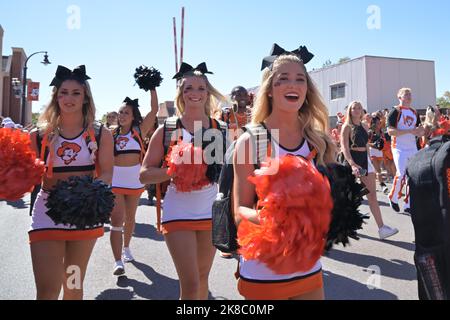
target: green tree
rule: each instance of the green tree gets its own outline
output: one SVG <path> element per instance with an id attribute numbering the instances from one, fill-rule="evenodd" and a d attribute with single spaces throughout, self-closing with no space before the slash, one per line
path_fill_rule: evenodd
<path id="1" fill-rule="evenodd" d="M 437 106 L 438 104 L 440 108 L 450 108 L 450 91 L 445 91 L 442 97 L 437 98 Z"/>
<path id="2" fill-rule="evenodd" d="M 40 113 L 32 113 L 32 123 L 35 127 L 37 125 L 38 119 L 40 115 Z"/>
<path id="3" fill-rule="evenodd" d="M 104 114 L 101 119 L 102 124 L 103 123 L 106 123 L 107 114 Z"/>
<path id="4" fill-rule="evenodd" d="M 323 65 L 323 69 L 324 68 L 332 66 L 333 63 L 332 62 L 329 58 Z"/>

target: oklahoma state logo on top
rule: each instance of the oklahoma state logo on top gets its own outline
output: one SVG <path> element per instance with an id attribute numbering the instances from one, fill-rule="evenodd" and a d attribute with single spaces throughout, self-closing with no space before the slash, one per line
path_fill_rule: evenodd
<path id="1" fill-rule="evenodd" d="M 405 116 L 404 119 L 404 124 L 408 126 L 409 127 L 413 126 L 414 122 L 414 118 L 410 116 Z"/>
<path id="2" fill-rule="evenodd" d="M 76 157 L 81 150 L 81 146 L 75 143 L 63 142 L 60 148 L 58 148 L 57 152 L 57 156 L 59 156 L 64 162 L 67 165 L 76 160 Z"/>
<path id="3" fill-rule="evenodd" d="M 119 137 L 116 142 L 116 144 L 121 150 L 125 148 L 129 140 L 127 137 Z"/>

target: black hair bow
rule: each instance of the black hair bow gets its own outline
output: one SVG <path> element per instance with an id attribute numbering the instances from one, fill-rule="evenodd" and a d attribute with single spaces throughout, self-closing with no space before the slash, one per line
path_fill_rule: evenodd
<path id="1" fill-rule="evenodd" d="M 128 97 L 127 96 L 123 102 L 127 105 L 129 105 L 136 108 L 139 108 L 138 98 L 133 100 Z"/>
<path id="2" fill-rule="evenodd" d="M 59 65 L 55 74 L 55 76 L 50 85 L 50 86 L 54 86 L 59 87 L 62 83 L 63 82 L 67 80 L 74 80 L 80 83 L 80 84 L 84 84 L 86 80 L 91 79 L 90 77 L 86 75 L 86 69 L 84 65 L 79 66 L 74 69 L 73 71 L 63 66 Z"/>
<path id="3" fill-rule="evenodd" d="M 314 56 L 313 54 L 309 52 L 306 46 L 301 46 L 297 49 L 293 51 L 287 51 L 275 43 L 272 48 L 270 55 L 264 58 L 262 64 L 261 70 L 264 70 L 267 66 L 267 68 L 272 69 L 273 64 L 276 59 L 280 56 L 284 54 L 289 55 L 287 54 L 292 54 L 296 55 L 302 60 L 305 65 L 310 61 L 311 61 Z"/>
<path id="4" fill-rule="evenodd" d="M 183 78 L 185 74 L 189 73 L 190 72 L 198 71 L 202 73 L 203 74 L 214 74 L 208 70 L 205 62 L 200 63 L 197 67 L 193 68 L 192 66 L 188 64 L 183 62 L 180 67 L 179 72 L 172 78 L 179 80 Z"/>

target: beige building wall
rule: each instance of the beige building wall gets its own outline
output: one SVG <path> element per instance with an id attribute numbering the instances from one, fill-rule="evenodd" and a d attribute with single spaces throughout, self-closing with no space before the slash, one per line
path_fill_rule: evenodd
<path id="1" fill-rule="evenodd" d="M 335 116 L 339 112 L 344 112 L 345 107 L 352 101 L 357 100 L 361 102 L 366 108 L 367 104 L 367 88 L 364 56 L 344 63 L 317 70 L 310 71 L 309 74 L 317 86 L 329 111 L 330 116 Z M 345 96 L 341 98 L 335 99 L 331 99 L 331 86 L 340 85 L 341 84 L 345 86 Z"/>
<path id="2" fill-rule="evenodd" d="M 413 106 L 417 109 L 426 109 L 427 105 L 436 105 L 436 91 L 435 66 L 434 61 L 408 59 L 372 57 L 368 56 L 366 59 L 366 68 L 368 88 L 370 88 L 367 94 L 368 104 L 376 109 L 389 108 L 398 105 L 397 93 L 400 88 L 407 87 L 411 88 L 413 97 Z"/>
<path id="3" fill-rule="evenodd" d="M 399 89 L 403 87 L 411 87 L 413 94 L 413 106 L 417 109 L 425 109 L 427 105 L 434 105 L 436 101 L 436 90 L 435 67 L 434 61 L 397 58 L 369 56 L 364 56 L 344 63 L 317 70 L 310 71 L 309 74 L 317 86 L 322 95 L 327 106 L 331 117 L 336 116 L 337 112 L 343 112 L 345 107 L 352 101 L 356 100 L 362 102 L 364 108 L 371 112 L 386 108 L 389 109 L 398 104 L 396 96 Z M 331 99 L 331 93 L 332 87 L 341 84 L 345 86 L 345 96 L 341 98 Z"/>

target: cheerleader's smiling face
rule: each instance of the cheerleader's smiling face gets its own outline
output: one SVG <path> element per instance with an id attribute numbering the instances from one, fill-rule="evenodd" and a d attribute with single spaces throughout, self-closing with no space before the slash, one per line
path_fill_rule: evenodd
<path id="1" fill-rule="evenodd" d="M 208 96 L 208 91 L 206 82 L 203 78 L 195 76 L 185 78 L 184 82 L 183 95 L 183 99 L 186 107 L 197 108 L 203 108 L 207 102 Z"/>
<path id="2" fill-rule="evenodd" d="M 63 82 L 58 90 L 57 99 L 58 103 L 61 113 L 66 113 L 66 114 L 82 112 L 83 104 L 85 100 L 85 90 L 83 85 L 78 82 L 74 80 L 67 80 Z"/>
<path id="3" fill-rule="evenodd" d="M 273 77 L 271 91 L 268 96 L 272 98 L 272 105 L 275 107 L 288 112 L 297 112 L 302 106 L 306 98 L 307 90 L 307 78 L 305 70 L 301 64 L 294 62 L 289 62 L 278 66 Z"/>
<path id="4" fill-rule="evenodd" d="M 120 126 L 125 127 L 131 126 L 132 123 L 134 119 L 132 107 L 128 105 L 123 105 L 119 110 L 118 121 Z"/>

